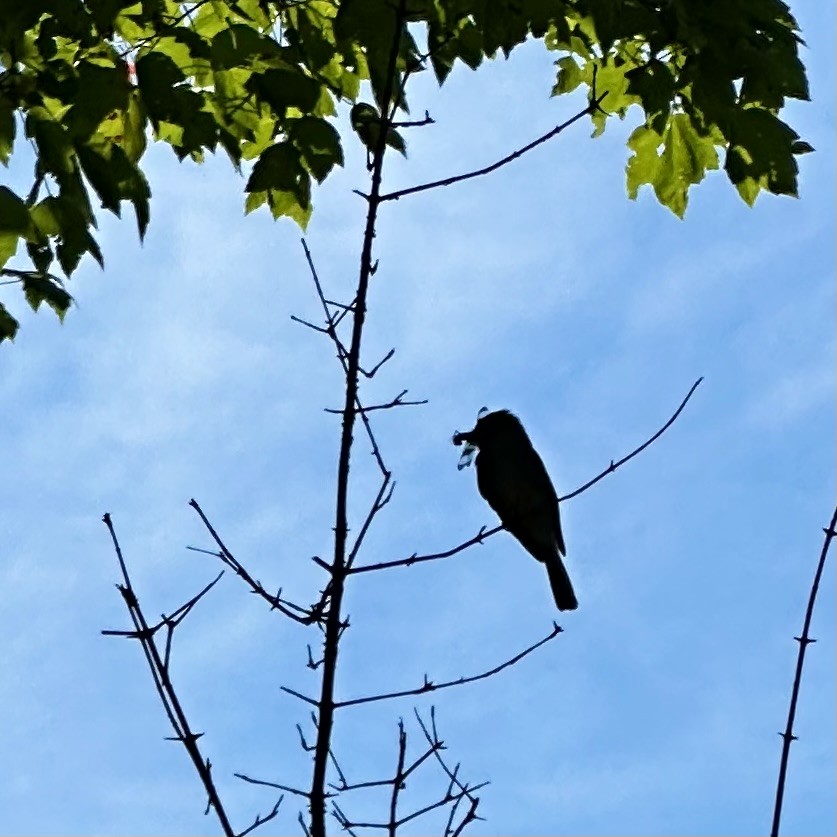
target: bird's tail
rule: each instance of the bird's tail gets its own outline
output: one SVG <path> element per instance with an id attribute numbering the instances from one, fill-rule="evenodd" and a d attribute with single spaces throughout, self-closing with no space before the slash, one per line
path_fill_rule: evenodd
<path id="1" fill-rule="evenodd" d="M 555 602 L 560 611 L 575 610 L 578 604 L 570 579 L 560 556 L 557 551 L 545 562 Z"/>

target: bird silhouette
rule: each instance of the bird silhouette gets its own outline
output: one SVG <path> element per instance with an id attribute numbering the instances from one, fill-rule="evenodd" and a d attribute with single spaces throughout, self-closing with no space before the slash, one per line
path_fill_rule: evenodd
<path id="1" fill-rule="evenodd" d="M 577 609 L 578 603 L 562 559 L 566 552 L 560 521 L 557 495 L 543 462 L 533 446 L 519 419 L 506 409 L 481 415 L 472 431 L 464 433 L 455 433 L 453 439 L 455 445 L 467 444 L 459 465 L 468 464 L 473 450 L 478 450 L 475 462 L 479 492 L 498 515 L 505 529 L 511 533 L 532 556 L 545 565 L 556 605 L 560 611 Z"/>

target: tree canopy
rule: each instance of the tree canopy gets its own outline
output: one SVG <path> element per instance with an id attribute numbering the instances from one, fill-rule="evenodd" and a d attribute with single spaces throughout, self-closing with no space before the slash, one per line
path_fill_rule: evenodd
<path id="1" fill-rule="evenodd" d="M 534 37 L 555 55 L 557 74 L 551 95 L 566 95 L 582 87 L 606 96 L 591 114 L 595 136 L 604 132 L 609 116 L 623 117 L 634 104 L 641 110 L 641 122 L 628 139 L 627 192 L 632 199 L 649 184 L 660 202 L 682 217 L 690 187 L 721 166 L 741 197 L 751 205 L 761 191 L 797 195 L 797 155 L 813 150 L 779 115 L 788 98 L 809 98 L 797 24 L 782 0 L 407 0 L 403 17 L 392 0 L 141 0 L 0 0 L 0 158 L 5 166 L 27 141 L 36 159 L 27 190 L 0 185 L 0 265 L 4 284 L 20 284 L 32 309 L 46 303 L 62 318 L 72 301 L 56 268 L 69 278 L 87 253 L 103 266 L 104 257 L 96 240 L 96 204 L 119 216 L 126 202 L 133 207 L 140 238 L 149 224 L 151 191 L 142 166 L 148 138 L 168 144 L 180 159 L 202 160 L 207 151 L 224 150 L 235 166 L 247 166 L 245 211 L 267 205 L 274 217 L 288 216 L 304 228 L 312 212 L 312 180 L 321 183 L 343 159 L 341 137 L 335 127 L 339 102 L 353 103 L 350 123 L 361 142 L 371 143 L 383 107 L 394 26 L 401 26 L 394 104 L 408 113 L 405 76 L 428 69 L 442 85 L 458 61 L 473 69 Z M 15 335 L 18 323 L 0 302 L 0 342 Z M 405 136 L 391 128 L 386 144 L 404 153 Z"/>

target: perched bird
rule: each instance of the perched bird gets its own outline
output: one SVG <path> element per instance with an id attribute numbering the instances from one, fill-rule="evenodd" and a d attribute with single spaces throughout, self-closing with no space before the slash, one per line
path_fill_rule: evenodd
<path id="1" fill-rule="evenodd" d="M 498 515 L 503 525 L 531 555 L 546 566 L 555 602 L 560 611 L 573 610 L 579 606 L 561 557 L 566 553 L 560 522 L 557 495 L 545 467 L 518 418 L 505 409 L 482 415 L 472 430 L 466 433 L 454 433 L 454 445 L 466 444 L 459 467 L 469 464 L 474 448 L 479 450 L 476 460 L 477 483 L 481 495 Z"/>

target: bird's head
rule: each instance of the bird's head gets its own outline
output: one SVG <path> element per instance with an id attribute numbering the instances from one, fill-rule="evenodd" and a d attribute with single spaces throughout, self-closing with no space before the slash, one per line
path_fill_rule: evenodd
<path id="1" fill-rule="evenodd" d="M 465 445 L 458 466 L 459 470 L 471 464 L 475 450 L 490 446 L 499 439 L 510 439 L 517 438 L 522 434 L 523 438 L 527 438 L 521 423 L 509 410 L 502 410 L 483 413 L 486 408 L 482 408 L 476 424 L 472 430 L 464 433 L 456 432 L 452 440 L 455 446 Z"/>

